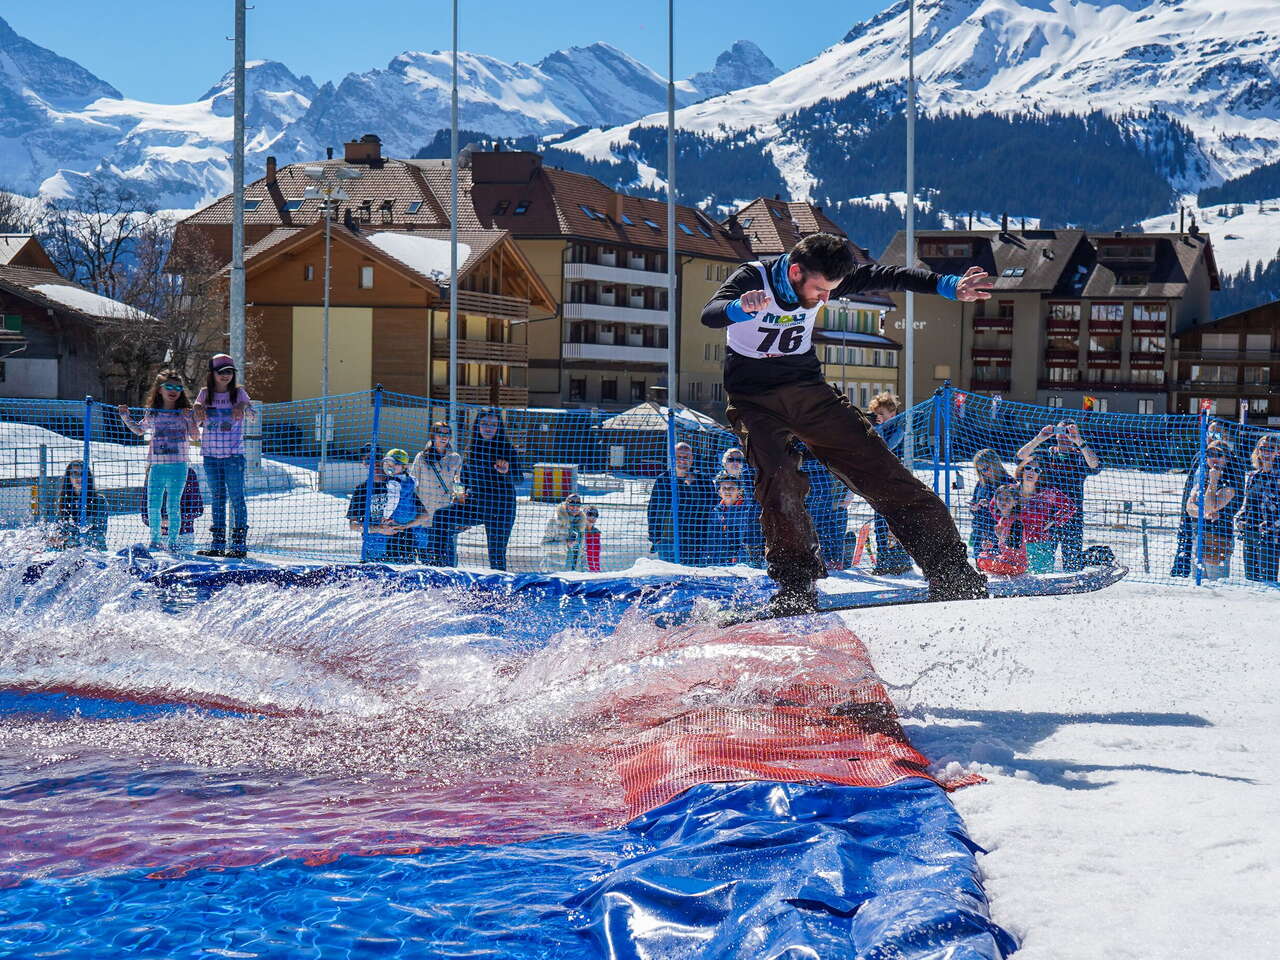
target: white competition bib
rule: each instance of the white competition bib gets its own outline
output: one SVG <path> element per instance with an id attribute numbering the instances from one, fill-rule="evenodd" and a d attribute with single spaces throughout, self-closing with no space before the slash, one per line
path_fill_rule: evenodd
<path id="1" fill-rule="evenodd" d="M 755 358 L 772 358 L 798 355 L 810 349 L 813 328 L 823 305 L 810 308 L 800 307 L 786 313 L 779 313 L 779 298 L 772 286 L 768 271 L 761 262 L 753 262 L 761 277 L 765 290 L 772 298 L 772 302 L 749 320 L 734 323 L 726 328 L 728 346 L 738 355 Z"/>

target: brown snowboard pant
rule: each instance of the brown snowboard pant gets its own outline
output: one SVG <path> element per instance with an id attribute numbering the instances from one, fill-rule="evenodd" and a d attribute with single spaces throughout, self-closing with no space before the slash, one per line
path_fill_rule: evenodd
<path id="1" fill-rule="evenodd" d="M 781 584 L 803 584 L 827 576 L 815 528 L 804 504 L 810 480 L 800 469 L 800 454 L 789 441 L 796 436 L 845 485 L 863 497 L 887 522 L 891 530 L 933 584 L 975 577 L 967 562 L 967 550 L 943 502 L 902 464 L 876 431 L 868 417 L 825 382 L 786 385 L 759 395 L 730 395 L 727 416 L 755 472 L 755 494 L 762 509 L 761 518 L 769 576 Z"/>

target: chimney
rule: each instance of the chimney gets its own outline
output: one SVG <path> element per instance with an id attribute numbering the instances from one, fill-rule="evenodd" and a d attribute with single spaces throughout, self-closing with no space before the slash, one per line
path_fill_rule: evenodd
<path id="1" fill-rule="evenodd" d="M 1185 207 L 1180 206 L 1179 211 L 1179 235 L 1181 236 L 1185 231 Z"/>
<path id="2" fill-rule="evenodd" d="M 277 159 L 273 156 L 266 157 L 266 169 L 265 178 L 269 181 L 275 181 L 277 174 Z"/>
<path id="3" fill-rule="evenodd" d="M 1122 230 L 1115 230 L 1113 234 L 1115 238 L 1121 238 L 1125 235 Z"/>
<path id="4" fill-rule="evenodd" d="M 333 158 L 334 149 L 331 145 L 326 148 L 326 160 L 332 160 Z"/>
<path id="5" fill-rule="evenodd" d="M 615 191 L 610 194 L 609 214 L 616 224 L 622 224 L 623 210 L 623 195 Z"/>
<path id="6" fill-rule="evenodd" d="M 782 199 L 781 198 L 780 194 L 776 193 L 775 192 L 774 199 L 775 201 L 779 201 Z"/>
<path id="7" fill-rule="evenodd" d="M 1025 235 L 1027 228 L 1027 223 L 1026 218 L 1024 215 L 1021 219 L 1021 232 Z"/>
<path id="8" fill-rule="evenodd" d="M 381 140 L 376 134 L 366 134 L 357 141 L 348 142 L 344 144 L 344 158 L 346 162 L 377 166 L 381 166 Z"/>
<path id="9" fill-rule="evenodd" d="M 1008 233 L 1008 217 L 1007 213 L 1003 213 L 1001 219 L 1001 235 L 1004 235 Z"/>
<path id="10" fill-rule="evenodd" d="M 973 215 L 972 211 L 969 215 L 967 229 L 972 232 L 973 229 Z"/>

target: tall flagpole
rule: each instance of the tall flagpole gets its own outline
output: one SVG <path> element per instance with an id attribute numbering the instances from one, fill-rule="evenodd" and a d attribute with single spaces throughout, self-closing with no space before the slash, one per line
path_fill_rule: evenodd
<path id="1" fill-rule="evenodd" d="M 916 109 L 915 100 L 914 45 L 914 18 L 915 0 L 909 0 L 908 47 L 908 78 L 906 123 L 907 145 L 906 168 L 906 243 L 905 266 L 913 267 L 916 261 L 914 212 L 915 190 L 915 164 L 914 157 Z M 913 291 L 906 292 L 906 310 L 904 340 L 905 352 L 904 409 L 909 411 L 914 404 L 914 335 L 915 299 Z M 913 432 L 908 422 L 908 428 L 905 432 L 904 459 L 909 469 L 913 469 L 915 461 Z"/>
<path id="2" fill-rule="evenodd" d="M 452 0 L 452 77 L 451 100 L 451 145 L 450 282 L 449 307 L 449 420 L 453 428 L 454 436 L 458 435 L 457 391 L 458 331 L 458 155 L 459 148 L 458 115 L 458 0 Z"/>
<path id="3" fill-rule="evenodd" d="M 668 278 L 668 320 L 669 324 L 667 370 L 669 409 L 675 411 L 678 400 L 677 366 L 678 332 L 678 320 L 676 260 L 675 171 L 676 149 L 674 59 L 674 0 L 668 0 L 668 62 L 667 111 L 668 142 L 667 147 L 667 242 Z"/>
<path id="4" fill-rule="evenodd" d="M 232 252 L 229 298 L 229 351 L 242 379 L 244 374 L 245 328 L 244 203 L 245 95 L 245 68 L 246 0 L 235 0 L 235 9 L 233 123 L 233 154 L 232 163 L 233 185 Z"/>

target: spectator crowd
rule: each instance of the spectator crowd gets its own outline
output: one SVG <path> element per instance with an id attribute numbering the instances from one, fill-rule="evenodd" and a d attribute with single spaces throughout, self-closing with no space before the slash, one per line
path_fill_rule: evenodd
<path id="1" fill-rule="evenodd" d="M 347 526 L 360 537 L 362 560 L 458 566 L 458 535 L 471 528 L 482 529 L 488 567 L 505 570 L 516 517 L 518 489 L 533 467 L 509 437 L 500 410 L 488 409 L 477 413 L 459 450 L 449 422 L 434 422 L 423 448 L 412 453 L 398 447 L 372 453 L 372 470 L 351 490 L 346 509 Z M 183 379 L 171 369 L 157 375 L 138 422 L 120 406 L 121 423 L 147 441 L 147 469 L 141 513 L 153 548 L 189 552 L 194 546 L 196 521 L 211 508 L 210 542 L 200 555 L 240 557 L 247 555 L 248 515 L 245 493 L 244 425 L 255 411 L 229 355 L 211 358 L 206 382 L 191 403 Z M 997 576 L 1081 571 L 1086 565 L 1115 559 L 1107 543 L 1086 546 L 1087 482 L 1105 470 L 1102 455 L 1077 424 L 1066 420 L 1042 427 L 1017 449 L 1009 466 L 994 448 L 978 449 L 972 459 L 974 482 L 968 503 L 971 554 L 978 569 Z M 1231 576 L 1232 562 L 1248 580 L 1275 584 L 1280 563 L 1280 434 L 1264 433 L 1238 446 L 1246 435 L 1215 419 L 1185 480 L 1177 513 L 1176 545 L 1170 575 L 1215 580 Z M 725 450 L 712 470 L 701 469 L 692 444 L 675 443 L 671 466 L 654 477 L 645 509 L 645 531 L 652 556 L 687 565 L 766 565 L 754 471 L 739 446 Z M 827 566 L 835 570 L 870 559 L 873 574 L 890 576 L 910 571 L 913 563 L 884 519 L 876 515 L 859 530 L 850 530 L 849 508 L 854 495 L 796 440 L 790 454 L 809 484 L 805 502 Z M 554 506 L 540 539 L 543 570 L 601 571 L 604 554 L 601 508 L 574 491 Z M 106 548 L 109 506 L 84 462 L 69 463 L 56 490 L 50 546 Z M 867 412 L 885 444 L 901 457 L 906 427 L 895 396 L 887 392 L 872 399 Z M 198 441 L 210 504 L 206 504 L 190 448 Z"/>

